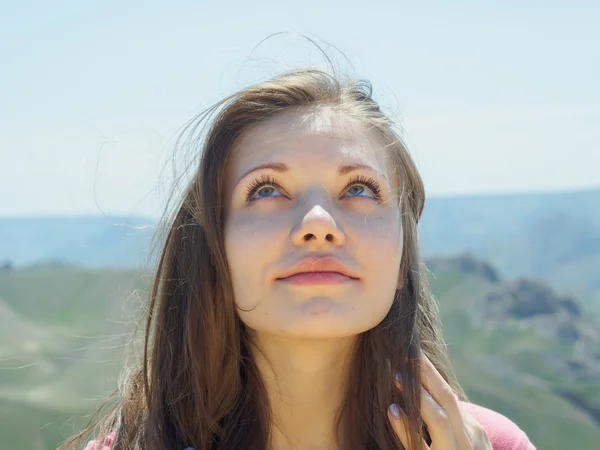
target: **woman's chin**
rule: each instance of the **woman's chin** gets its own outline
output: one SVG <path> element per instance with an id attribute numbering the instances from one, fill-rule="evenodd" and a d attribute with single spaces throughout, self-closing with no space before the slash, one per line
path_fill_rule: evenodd
<path id="1" fill-rule="evenodd" d="M 354 336 L 369 330 L 377 325 L 384 317 L 372 317 L 372 311 L 361 311 L 346 304 L 342 304 L 326 299 L 315 299 L 301 304 L 287 317 L 281 323 L 278 334 L 301 338 L 332 338 Z"/>
<path id="2" fill-rule="evenodd" d="M 241 314 L 241 318 L 247 327 L 257 332 L 289 338 L 309 339 L 340 338 L 358 335 L 375 327 L 384 319 L 389 310 L 388 305 L 383 305 L 379 308 L 373 308 L 373 305 L 366 305 L 362 302 L 353 302 L 350 298 L 343 301 L 331 297 L 319 296 L 297 302 L 277 305 L 280 308 L 271 308 L 269 313 L 255 311 L 251 313 Z"/>

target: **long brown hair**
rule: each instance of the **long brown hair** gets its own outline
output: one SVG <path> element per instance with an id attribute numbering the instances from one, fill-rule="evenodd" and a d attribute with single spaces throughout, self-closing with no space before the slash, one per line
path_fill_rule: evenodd
<path id="1" fill-rule="evenodd" d="M 190 122 L 185 131 L 189 140 L 201 153 L 198 165 L 173 213 L 162 218 L 168 225 L 148 299 L 143 355 L 142 361 L 127 372 L 120 387 L 113 394 L 112 408 L 106 413 L 97 412 L 95 421 L 60 448 L 75 448 L 98 426 L 100 438 L 115 429 L 117 434 L 114 450 L 182 450 L 190 446 L 198 450 L 264 450 L 269 449 L 271 418 L 265 389 L 251 353 L 246 328 L 237 315 L 224 246 L 224 226 L 225 220 L 223 178 L 228 159 L 237 139 L 254 125 L 284 110 L 323 106 L 336 109 L 377 130 L 388 144 L 385 148 L 394 162 L 400 187 L 398 198 L 402 211 L 404 250 L 401 263 L 403 285 L 396 293 L 390 311 L 380 324 L 357 337 L 344 400 L 340 406 L 337 424 L 339 444 L 345 450 L 395 450 L 403 448 L 389 424 L 387 409 L 392 402 L 399 403 L 409 426 L 415 449 L 421 437 L 429 438 L 419 413 L 420 385 L 419 351 L 424 352 L 461 399 L 465 397 L 451 370 L 438 316 L 437 306 L 430 292 L 427 270 L 420 259 L 417 228 L 425 202 L 423 182 L 392 121 L 373 99 L 370 83 L 341 75 L 335 70 L 327 71 L 309 68 L 284 73 L 272 79 L 241 90 L 216 104 Z M 394 376 L 400 374 L 403 385 L 402 393 L 394 387 Z M 210 118 L 209 127 L 202 139 L 198 130 Z"/>

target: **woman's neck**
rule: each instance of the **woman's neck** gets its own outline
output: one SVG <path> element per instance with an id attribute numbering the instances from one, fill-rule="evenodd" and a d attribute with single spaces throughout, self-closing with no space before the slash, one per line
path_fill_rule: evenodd
<path id="1" fill-rule="evenodd" d="M 271 438 L 272 450 L 334 450 L 339 447 L 335 437 L 336 431 L 336 417 L 345 392 L 345 380 L 355 337 L 336 339 L 291 339 L 273 335 L 255 334 L 252 339 L 260 350 L 253 352 L 259 370 L 263 378 L 272 412 Z"/>

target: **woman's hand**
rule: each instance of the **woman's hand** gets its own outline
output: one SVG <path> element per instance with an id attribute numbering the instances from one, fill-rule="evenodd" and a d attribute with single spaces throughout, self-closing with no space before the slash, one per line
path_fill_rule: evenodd
<path id="1" fill-rule="evenodd" d="M 428 428 L 432 443 L 430 448 L 423 439 L 421 445 L 418 449 L 410 448 L 407 428 L 402 418 L 402 414 L 397 405 L 392 404 L 388 411 L 388 415 L 392 425 L 400 440 L 407 450 L 421 450 L 425 449 L 440 450 L 493 450 L 486 431 L 471 415 L 460 409 L 459 402 L 453 391 L 426 356 L 422 354 L 423 363 L 422 367 L 421 414 Z M 398 388 L 402 388 L 399 382 L 397 383 Z"/>

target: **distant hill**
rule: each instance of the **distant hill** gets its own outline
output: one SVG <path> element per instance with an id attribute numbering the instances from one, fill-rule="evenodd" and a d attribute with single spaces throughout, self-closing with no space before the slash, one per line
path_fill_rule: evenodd
<path id="1" fill-rule="evenodd" d="M 494 266 L 469 255 L 429 259 L 432 287 L 438 299 L 449 349 L 460 379 L 473 401 L 501 412 L 516 422 L 525 430 L 540 449 L 561 450 L 577 442 L 578 448 L 594 448 L 600 435 L 600 351 L 599 324 L 581 314 L 581 304 L 577 298 L 561 295 L 536 278 L 502 278 Z M 80 426 L 106 393 L 114 387 L 128 341 L 127 331 L 133 329 L 132 317 L 145 300 L 149 278 L 134 270 L 95 269 L 47 265 L 0 272 L 0 435 L 6 448 L 50 450 Z"/>
<path id="2" fill-rule="evenodd" d="M 512 239 L 524 232 L 545 223 L 551 223 L 554 218 L 567 217 L 578 223 L 590 224 L 598 229 L 600 225 L 600 189 L 582 191 L 509 194 L 470 195 L 451 197 L 432 197 L 427 199 L 421 226 L 421 235 L 423 239 L 425 252 L 428 256 L 441 254 L 454 255 L 466 249 L 474 252 L 488 246 L 492 237 L 505 241 Z"/>
<path id="3" fill-rule="evenodd" d="M 545 279 L 557 289 L 576 293 L 582 297 L 600 296 L 600 190 L 570 192 L 508 195 L 488 195 L 447 198 L 430 198 L 426 204 L 421 229 L 423 251 L 427 257 L 469 252 L 491 262 L 504 276 L 526 275 Z"/>
<path id="4" fill-rule="evenodd" d="M 116 268 L 139 268 L 147 254 L 148 244 L 156 225 L 157 220 L 134 216 L 126 217 L 96 217 L 47 217 L 25 218 L 0 218 L 0 261 L 10 261 L 14 266 L 21 267 L 46 261 L 53 263 L 70 263 L 91 268 L 111 267 Z"/>

